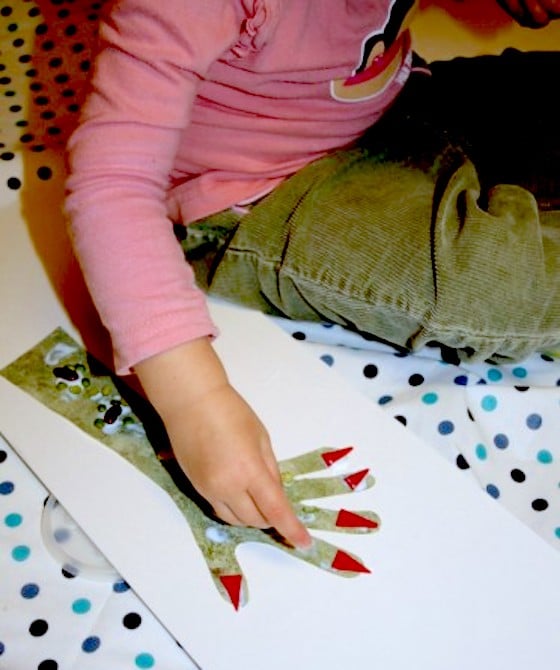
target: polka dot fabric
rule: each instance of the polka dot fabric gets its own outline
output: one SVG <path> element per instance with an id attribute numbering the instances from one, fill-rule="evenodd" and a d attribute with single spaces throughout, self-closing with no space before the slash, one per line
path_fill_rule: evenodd
<path id="1" fill-rule="evenodd" d="M 144 668 L 167 670 L 191 670 L 196 667 L 121 578 L 106 583 L 75 577 L 65 571 L 50 555 L 42 542 L 40 528 L 41 516 L 48 493 L 21 461 L 9 445 L 0 437 L 0 562 L 2 578 L 0 584 L 0 667 L 9 670 L 136 670 Z"/>
<path id="2" fill-rule="evenodd" d="M 438 350 L 425 349 L 421 354 L 407 355 L 334 326 L 299 323 L 276 319 L 278 324 L 369 398 L 437 450 L 485 492 L 497 500 L 554 547 L 560 550 L 560 447 L 556 436 L 560 427 L 560 357 L 556 354 L 536 354 L 522 363 L 498 366 L 484 363 L 456 366 L 442 361 Z"/>

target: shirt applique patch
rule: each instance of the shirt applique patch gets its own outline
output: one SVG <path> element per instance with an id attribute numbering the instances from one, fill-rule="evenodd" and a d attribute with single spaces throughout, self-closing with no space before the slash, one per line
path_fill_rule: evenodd
<path id="1" fill-rule="evenodd" d="M 355 69 L 349 77 L 332 80 L 330 84 L 330 94 L 336 100 L 342 102 L 362 102 L 373 98 L 382 93 L 395 78 L 402 66 L 410 50 L 411 37 L 407 26 L 416 4 L 416 0 L 395 0 L 392 5 L 387 22 L 381 31 L 377 30 L 367 35 L 362 43 L 360 61 Z"/>

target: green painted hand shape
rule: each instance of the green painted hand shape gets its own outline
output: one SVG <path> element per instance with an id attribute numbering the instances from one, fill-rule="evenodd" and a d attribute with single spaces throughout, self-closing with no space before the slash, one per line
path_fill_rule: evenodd
<path id="1" fill-rule="evenodd" d="M 343 576 L 355 576 L 369 571 L 358 558 L 317 537 L 309 550 L 301 551 L 291 546 L 273 529 L 260 529 L 229 526 L 216 517 L 208 503 L 197 494 L 174 458 L 162 423 L 145 401 L 133 395 L 124 399 L 113 379 L 93 361 L 89 361 L 86 352 L 62 330 L 58 329 L 32 349 L 1 371 L 2 375 L 31 394 L 53 410 L 64 416 L 123 457 L 165 490 L 183 514 L 192 530 L 215 584 L 222 596 L 237 609 L 248 602 L 247 584 L 235 555 L 237 546 L 246 542 L 261 542 L 274 546 L 322 569 Z M 329 469 L 338 464 L 352 451 L 352 446 L 340 449 L 322 448 L 280 462 L 279 466 L 287 495 L 297 515 L 309 529 L 357 533 L 371 533 L 379 528 L 379 518 L 371 511 L 330 510 L 308 504 L 304 502 L 370 488 L 375 482 L 366 469 L 347 474 L 308 478 L 304 475 Z"/>

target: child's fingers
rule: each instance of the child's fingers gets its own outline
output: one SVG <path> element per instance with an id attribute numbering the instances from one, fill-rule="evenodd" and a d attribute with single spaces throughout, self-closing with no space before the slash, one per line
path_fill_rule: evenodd
<path id="1" fill-rule="evenodd" d="M 304 478 L 292 480 L 289 484 L 285 483 L 286 492 L 290 500 L 295 503 L 302 501 L 339 495 L 367 489 L 372 487 L 375 482 L 374 478 L 370 475 L 368 469 L 364 469 L 352 473 L 334 477 L 316 478 Z"/>
<path id="2" fill-rule="evenodd" d="M 295 547 L 306 548 L 311 544 L 311 538 L 307 530 L 297 517 L 289 502 L 283 489 L 271 476 L 263 478 L 253 485 L 252 489 L 248 492 L 255 504 L 266 521 L 268 526 L 273 528 L 291 544 Z"/>
<path id="3" fill-rule="evenodd" d="M 380 522 L 378 515 L 371 511 L 352 511 L 344 509 L 333 510 L 304 505 L 300 505 L 296 509 L 297 516 L 308 529 L 341 532 L 353 534 L 375 533 L 379 528 Z"/>

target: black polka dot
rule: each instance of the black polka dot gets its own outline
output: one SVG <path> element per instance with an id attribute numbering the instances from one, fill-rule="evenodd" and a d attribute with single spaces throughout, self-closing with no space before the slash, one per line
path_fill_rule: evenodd
<path id="1" fill-rule="evenodd" d="M 134 612 L 132 612 L 125 615 L 122 622 L 124 627 L 131 630 L 138 628 L 142 624 L 142 619 L 140 615 Z"/>
<path id="2" fill-rule="evenodd" d="M 549 505 L 548 501 L 545 500 L 545 499 L 539 498 L 532 501 L 531 505 L 534 511 L 543 511 L 547 509 Z"/>
<path id="3" fill-rule="evenodd" d="M 414 387 L 416 386 L 420 386 L 424 381 L 424 377 L 420 374 L 416 373 L 416 374 L 411 375 L 408 380 L 409 385 Z"/>
<path id="4" fill-rule="evenodd" d="M 526 480 L 526 476 L 525 473 L 521 470 L 516 468 L 511 471 L 510 475 L 513 481 L 520 483 L 524 482 Z"/>
<path id="5" fill-rule="evenodd" d="M 0 463 L 2 463 L 6 461 L 8 455 L 6 451 L 2 450 L 0 450 Z"/>
<path id="6" fill-rule="evenodd" d="M 394 418 L 403 425 L 406 426 L 407 424 L 407 418 L 401 415 L 396 415 Z"/>
<path id="7" fill-rule="evenodd" d="M 378 367 L 374 364 L 367 364 L 363 369 L 363 374 L 365 378 L 371 379 L 375 378 L 378 374 Z"/>
<path id="8" fill-rule="evenodd" d="M 459 454 L 456 459 L 456 464 L 458 468 L 462 470 L 466 470 L 470 468 L 470 465 L 462 454 Z"/>
<path id="9" fill-rule="evenodd" d="M 4 17 L 7 17 L 11 15 L 13 10 L 11 7 L 7 6 L 0 8 L 0 15 Z"/>
<path id="10" fill-rule="evenodd" d="M 520 386 L 516 385 L 514 388 L 518 391 L 520 392 L 524 392 L 528 391 L 530 387 L 528 386 Z"/>
<path id="11" fill-rule="evenodd" d="M 297 340 L 302 341 L 306 339 L 306 334 L 300 331 L 295 331 L 297 332 L 292 333 L 292 337 Z"/>
<path id="12" fill-rule="evenodd" d="M 58 664 L 55 660 L 49 659 L 47 659 L 43 661 L 37 666 L 37 670 L 58 670 Z"/>
<path id="13" fill-rule="evenodd" d="M 21 188 L 22 185 L 20 180 L 16 177 L 10 177 L 7 181 L 7 185 L 9 189 L 13 190 L 17 190 Z"/>
<path id="14" fill-rule="evenodd" d="M 15 156 L 15 154 L 11 152 L 2 152 L 4 153 L 0 154 L 0 159 L 6 161 L 12 160 Z"/>
<path id="15" fill-rule="evenodd" d="M 50 167 L 46 166 L 42 166 L 37 169 L 37 176 L 42 180 L 49 180 L 52 176 L 52 171 Z"/>
<path id="16" fill-rule="evenodd" d="M 33 621 L 29 627 L 29 632 L 32 636 L 37 637 L 43 636 L 48 630 L 48 624 L 46 620 L 42 619 L 38 619 Z"/>
<path id="17" fill-rule="evenodd" d="M 72 579 L 76 577 L 77 575 L 75 570 L 70 570 L 63 567 L 61 570 L 61 574 L 67 579 Z"/>

